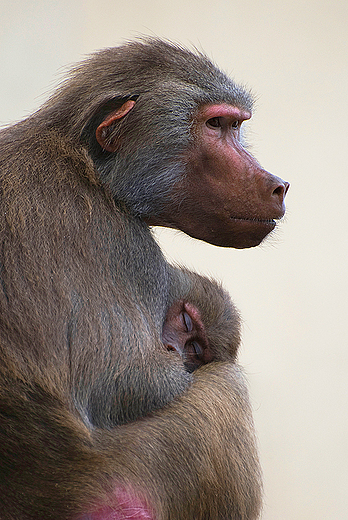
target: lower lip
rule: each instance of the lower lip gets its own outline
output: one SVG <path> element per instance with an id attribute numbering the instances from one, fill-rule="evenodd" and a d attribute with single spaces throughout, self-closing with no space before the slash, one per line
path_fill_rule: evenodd
<path id="1" fill-rule="evenodd" d="M 245 223 L 258 225 L 262 225 L 275 228 L 274 227 L 276 226 L 276 221 L 273 219 L 263 219 L 251 218 L 253 219 L 237 218 L 231 217 L 231 221 L 232 220 L 236 222 L 241 222 Z"/>

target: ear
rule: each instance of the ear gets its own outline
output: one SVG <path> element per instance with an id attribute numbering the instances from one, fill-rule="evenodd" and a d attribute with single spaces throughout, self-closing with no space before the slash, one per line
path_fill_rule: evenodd
<path id="1" fill-rule="evenodd" d="M 125 116 L 135 105 L 135 101 L 131 100 L 127 100 L 121 107 L 109 114 L 103 122 L 97 127 L 96 132 L 96 137 L 97 141 L 101 147 L 105 150 L 109 152 L 115 152 L 117 148 L 117 142 L 108 140 L 108 131 L 109 127 L 113 125 L 117 121 Z"/>

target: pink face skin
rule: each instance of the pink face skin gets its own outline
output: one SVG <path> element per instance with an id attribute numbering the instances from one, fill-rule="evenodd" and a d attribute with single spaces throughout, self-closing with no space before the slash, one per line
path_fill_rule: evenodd
<path id="1" fill-rule="evenodd" d="M 173 204 L 169 203 L 161 215 L 151 220 L 150 224 L 166 226 L 179 229 L 191 236 L 219 246 L 242 248 L 257 246 L 275 226 L 275 219 L 281 219 L 285 211 L 284 198 L 289 187 L 288 183 L 262 169 L 258 162 L 245 149 L 240 141 L 241 123 L 251 117 L 251 113 L 247 110 L 225 104 L 203 106 L 199 109 L 193 123 L 194 144 L 184 158 L 186 166 L 186 177 L 173 188 Z"/>
<path id="2" fill-rule="evenodd" d="M 192 303 L 181 301 L 176 301 L 170 308 L 167 313 L 162 332 L 162 340 L 167 350 L 176 352 L 181 358 L 187 370 L 191 372 L 199 367 L 212 361 L 213 357 L 206 334 L 205 328 L 202 321 L 199 310 Z"/>

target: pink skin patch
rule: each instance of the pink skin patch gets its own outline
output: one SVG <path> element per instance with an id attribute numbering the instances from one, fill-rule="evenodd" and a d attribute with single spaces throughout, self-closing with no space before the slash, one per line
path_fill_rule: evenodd
<path id="1" fill-rule="evenodd" d="M 229 119 L 234 119 L 238 120 L 243 121 L 247 120 L 251 118 L 251 113 L 249 110 L 241 109 L 240 108 L 225 104 L 217 104 L 215 105 L 209 105 L 205 108 L 203 110 L 204 117 L 207 119 L 218 117 L 223 117 Z"/>
<path id="2" fill-rule="evenodd" d="M 103 505 L 93 512 L 82 516 L 77 520 L 155 520 L 154 514 L 145 502 L 134 495 L 134 493 L 129 492 L 124 489 L 116 489 L 115 493 L 110 497 L 110 501 L 108 501 L 108 505 Z"/>

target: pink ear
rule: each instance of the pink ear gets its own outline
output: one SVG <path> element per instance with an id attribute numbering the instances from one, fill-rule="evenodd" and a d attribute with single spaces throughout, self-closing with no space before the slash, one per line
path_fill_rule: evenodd
<path id="1" fill-rule="evenodd" d="M 100 124 L 96 130 L 96 137 L 97 141 L 101 147 L 105 150 L 110 152 L 114 152 L 117 148 L 117 143 L 113 142 L 109 142 L 107 139 L 107 132 L 104 130 L 109 127 L 115 122 L 125 116 L 135 105 L 135 101 L 131 100 L 128 100 L 119 108 L 113 112 L 108 115 L 104 121 Z"/>

